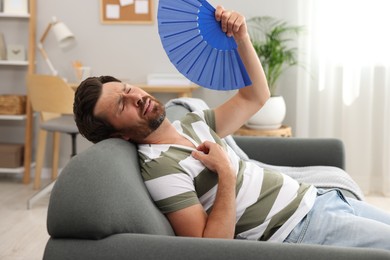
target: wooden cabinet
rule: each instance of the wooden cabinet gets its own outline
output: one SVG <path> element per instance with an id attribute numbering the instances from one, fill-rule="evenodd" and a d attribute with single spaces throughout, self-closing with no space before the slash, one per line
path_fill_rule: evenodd
<path id="1" fill-rule="evenodd" d="M 5 39 L 6 45 L 15 44 L 22 45 L 26 56 L 25 60 L 0 60 L 0 94 L 22 94 L 26 95 L 26 74 L 35 72 L 36 24 L 36 0 L 28 0 L 29 10 L 28 14 L 16 14 L 0 12 L 0 27 Z M 24 162 L 23 167 L 15 169 L 4 169 L 0 168 L 0 172 L 24 172 L 23 179 L 24 184 L 30 182 L 31 159 L 32 133 L 33 120 L 31 106 L 27 97 L 26 108 L 26 114 L 18 116 L 9 115 L 0 115 L 1 127 L 8 123 L 13 124 L 18 121 L 24 128 L 24 136 L 16 138 L 22 143 L 24 143 Z M 12 136 L 17 133 L 10 132 L 9 134 L 4 134 L 4 136 Z"/>
<path id="2" fill-rule="evenodd" d="M 248 127 L 244 125 L 238 130 L 234 133 L 234 135 L 245 136 L 256 136 L 277 137 L 291 137 L 292 135 L 292 131 L 290 126 L 282 125 L 280 128 L 276 129 L 258 129 L 248 128 Z"/>

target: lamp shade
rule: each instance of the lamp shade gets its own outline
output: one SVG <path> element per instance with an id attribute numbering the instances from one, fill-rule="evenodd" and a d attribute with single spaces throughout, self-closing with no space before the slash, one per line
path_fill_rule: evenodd
<path id="1" fill-rule="evenodd" d="M 48 24 L 42 36 L 39 41 L 38 48 L 42 55 L 45 61 L 49 67 L 52 73 L 52 75 L 58 75 L 58 73 L 55 69 L 49 58 L 49 57 L 43 46 L 45 40 L 51 29 L 53 31 L 57 40 L 58 44 L 61 49 L 67 49 L 67 50 L 73 47 L 74 47 L 75 43 L 76 43 L 74 35 L 64 23 L 58 21 L 56 17 L 53 17 L 53 21 Z"/>
<path id="2" fill-rule="evenodd" d="M 73 34 L 65 24 L 61 22 L 56 22 L 55 24 L 54 22 L 52 29 L 59 44 L 60 48 L 65 49 L 71 47 L 75 42 L 75 38 Z"/>

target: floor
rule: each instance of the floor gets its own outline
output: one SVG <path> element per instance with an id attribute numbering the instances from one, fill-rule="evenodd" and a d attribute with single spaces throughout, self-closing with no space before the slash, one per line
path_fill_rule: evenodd
<path id="1" fill-rule="evenodd" d="M 5 260 L 35 260 L 42 259 L 45 246 L 49 236 L 46 230 L 46 223 L 47 207 L 49 200 L 49 194 L 33 205 L 32 209 L 27 210 L 27 200 L 37 192 L 32 189 L 32 184 L 28 185 L 21 184 L 21 179 L 10 176 L 0 175 L 0 259 Z M 390 212 L 390 197 L 385 198 L 380 196 L 367 196 L 366 199 L 369 202 Z"/>
<path id="2" fill-rule="evenodd" d="M 49 199 L 49 194 L 36 202 L 32 209 L 27 210 L 27 200 L 37 192 L 32 188 L 32 184 L 28 185 L 21 184 L 21 179 L 0 175 L 0 259 L 5 260 L 35 260 L 42 259 L 45 245 L 49 237 L 46 228 L 46 223 L 47 207 Z"/>

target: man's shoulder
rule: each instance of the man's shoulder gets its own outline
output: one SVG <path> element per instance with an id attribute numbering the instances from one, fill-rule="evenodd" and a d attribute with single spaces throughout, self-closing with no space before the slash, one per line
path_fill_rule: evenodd
<path id="1" fill-rule="evenodd" d="M 213 129 L 215 128 L 215 113 L 213 109 L 205 109 L 207 110 L 203 110 L 193 111 L 188 113 L 179 121 L 183 124 L 191 124 L 195 122 L 202 121 L 206 123 L 208 125 Z"/>

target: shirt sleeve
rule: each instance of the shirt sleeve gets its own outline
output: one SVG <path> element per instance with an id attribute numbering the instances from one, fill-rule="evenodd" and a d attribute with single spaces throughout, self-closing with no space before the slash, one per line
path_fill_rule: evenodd
<path id="1" fill-rule="evenodd" d="M 183 167 L 184 167 L 183 163 L 178 163 L 178 161 L 188 158 L 189 154 L 188 150 L 181 150 L 175 149 L 168 149 L 164 151 L 159 155 L 153 158 L 140 154 L 140 159 L 141 173 L 146 187 L 153 200 L 162 213 L 170 213 L 200 203 L 196 193 L 193 178 Z"/>

